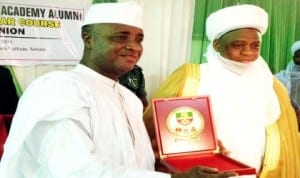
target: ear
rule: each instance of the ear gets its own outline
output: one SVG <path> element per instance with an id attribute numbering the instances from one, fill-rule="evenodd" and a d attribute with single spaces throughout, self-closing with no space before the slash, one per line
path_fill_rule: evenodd
<path id="1" fill-rule="evenodd" d="M 83 32 L 82 35 L 82 37 L 85 48 L 91 48 L 92 44 L 92 37 L 89 33 L 85 32 Z"/>
<path id="2" fill-rule="evenodd" d="M 213 41 L 213 47 L 218 53 L 220 49 L 220 41 L 217 39 Z"/>

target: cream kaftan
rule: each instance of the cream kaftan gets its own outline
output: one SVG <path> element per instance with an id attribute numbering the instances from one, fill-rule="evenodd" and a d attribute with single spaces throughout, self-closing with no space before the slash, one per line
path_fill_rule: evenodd
<path id="1" fill-rule="evenodd" d="M 115 178 L 154 177 L 158 178 L 171 177 L 167 174 L 154 172 L 154 157 L 150 142 L 142 120 L 142 104 L 136 96 L 117 82 L 103 76 L 84 66 L 79 64 L 76 68 L 68 72 L 52 72 L 34 81 L 25 92 L 20 100 L 5 147 L 5 151 L 0 164 L 0 178 L 7 178 Z"/>

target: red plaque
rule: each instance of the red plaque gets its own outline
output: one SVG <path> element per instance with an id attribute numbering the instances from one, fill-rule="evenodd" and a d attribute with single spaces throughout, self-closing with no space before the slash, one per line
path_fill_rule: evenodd
<path id="1" fill-rule="evenodd" d="M 217 168 L 221 171 L 233 171 L 241 175 L 255 175 L 256 173 L 255 168 L 250 167 L 238 161 L 217 152 L 217 143 L 211 111 L 210 101 L 208 96 L 197 96 L 193 97 L 161 98 L 152 100 L 157 143 L 161 163 L 167 167 L 172 172 L 178 172 L 185 171 L 197 165 Z"/>

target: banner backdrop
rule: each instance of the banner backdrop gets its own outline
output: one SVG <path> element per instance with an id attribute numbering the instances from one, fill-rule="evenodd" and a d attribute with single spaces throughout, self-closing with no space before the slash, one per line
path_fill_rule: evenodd
<path id="1" fill-rule="evenodd" d="M 52 0 L 45 1 L 21 0 L 14 0 L 8 1 L 0 0 L 0 65 L 25 65 L 48 64 L 60 64 L 64 65 L 69 64 L 75 64 L 80 60 L 83 46 L 80 35 L 81 31 L 81 24 L 84 18 L 84 15 L 89 3 L 85 4 L 75 0 L 72 3 L 67 1 L 58 1 L 56 2 Z"/>

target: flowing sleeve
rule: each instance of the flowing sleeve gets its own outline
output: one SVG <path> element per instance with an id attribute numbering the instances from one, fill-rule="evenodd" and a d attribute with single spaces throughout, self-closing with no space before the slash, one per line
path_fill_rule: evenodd
<path id="1" fill-rule="evenodd" d="M 155 176 L 161 178 L 170 178 L 170 175 L 152 171 L 130 168 L 122 166 L 113 166 L 113 164 L 105 164 L 107 165 L 100 164 L 97 160 L 97 153 L 93 151 L 94 149 L 92 140 L 91 140 L 83 127 L 78 121 L 70 119 L 46 123 L 39 123 L 32 134 L 32 138 L 28 138 L 30 143 L 27 142 L 27 146 L 34 145 L 38 145 L 37 152 L 39 153 L 37 159 L 39 162 L 43 163 L 35 175 L 37 178 L 66 178 L 70 177 L 75 178 L 98 178 L 102 177 L 113 178 L 142 177 L 151 177 Z M 47 132 L 43 132 L 43 130 L 47 130 Z"/>
<path id="2" fill-rule="evenodd" d="M 280 105 L 281 114 L 278 120 L 273 124 L 267 127 L 267 137 L 266 150 L 263 167 L 260 177 L 263 178 L 272 178 L 274 177 L 287 178 L 291 177 L 300 178 L 299 169 L 300 171 L 300 136 L 298 130 L 297 121 L 295 113 L 293 108 L 290 102 L 287 92 L 282 84 L 275 78 L 274 84 L 274 88 L 278 97 Z"/>

